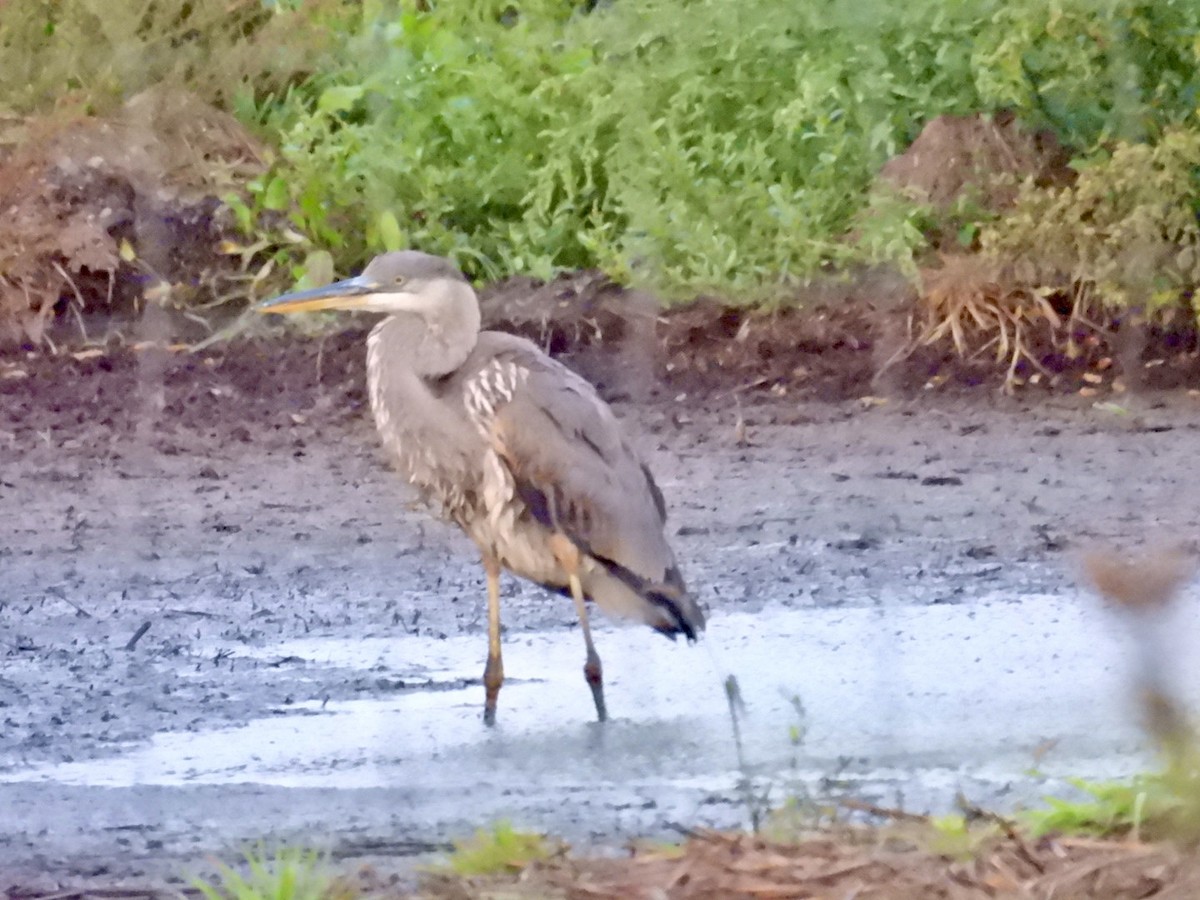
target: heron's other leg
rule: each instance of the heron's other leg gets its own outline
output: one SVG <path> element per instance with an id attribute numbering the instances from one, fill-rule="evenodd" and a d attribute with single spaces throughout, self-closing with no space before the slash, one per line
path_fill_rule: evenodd
<path id="1" fill-rule="evenodd" d="M 500 581 L 501 567 L 499 561 L 492 554 L 484 552 L 483 563 L 487 578 L 488 602 L 488 655 L 483 678 L 485 687 L 484 723 L 489 726 L 494 725 L 498 695 L 504 678 L 501 650 L 500 613 Z"/>
<path id="2" fill-rule="evenodd" d="M 603 723 L 607 718 L 606 704 L 604 699 L 602 669 L 601 662 L 593 642 L 583 589 L 579 576 L 580 556 L 578 549 L 570 540 L 558 534 L 554 539 L 553 546 L 555 555 L 567 574 L 570 589 L 580 623 L 586 647 L 586 659 L 584 667 L 584 675 L 592 693 L 598 719 Z"/>
<path id="3" fill-rule="evenodd" d="M 584 669 L 585 678 L 592 692 L 594 703 L 599 721 L 604 722 L 607 718 L 603 687 L 602 665 L 591 636 L 589 619 L 581 583 L 577 574 L 571 574 L 569 578 L 571 591 L 585 641 L 586 651 L 586 659 Z"/>

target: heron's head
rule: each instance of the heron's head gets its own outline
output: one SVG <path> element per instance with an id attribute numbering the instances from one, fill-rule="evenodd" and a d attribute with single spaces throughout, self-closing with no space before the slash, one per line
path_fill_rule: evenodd
<path id="1" fill-rule="evenodd" d="M 456 266 L 446 259 L 417 251 L 408 250 L 385 253 L 373 259 L 360 275 L 317 288 L 289 293 L 261 303 L 255 308 L 261 313 L 288 313 L 321 310 L 364 310 L 387 313 L 408 312 L 434 317 L 454 296 L 462 296 L 464 287 L 470 290 L 465 278 Z"/>

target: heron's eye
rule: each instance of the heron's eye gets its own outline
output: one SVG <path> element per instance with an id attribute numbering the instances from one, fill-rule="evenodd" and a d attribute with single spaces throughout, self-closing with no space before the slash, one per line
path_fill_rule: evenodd
<path id="1" fill-rule="evenodd" d="M 393 278 L 394 285 L 399 286 L 405 284 L 406 279 L 403 275 L 398 275 Z"/>

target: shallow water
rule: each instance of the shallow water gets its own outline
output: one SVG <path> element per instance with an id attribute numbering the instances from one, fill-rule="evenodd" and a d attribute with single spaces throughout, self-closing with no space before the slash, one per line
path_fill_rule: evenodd
<path id="1" fill-rule="evenodd" d="M 1026 781 L 1037 751 L 1053 744 L 1040 768 L 1094 776 L 1132 772 L 1147 763 L 1129 689 L 1131 665 L 1116 622 L 1082 599 L 1030 595 L 1015 603 L 995 597 L 974 604 L 764 611 L 715 617 L 702 644 L 671 644 L 645 630 L 601 627 L 596 635 L 606 672 L 611 721 L 599 726 L 581 672 L 582 648 L 577 631 L 515 635 L 504 646 L 507 682 L 501 694 L 498 727 L 487 730 L 480 721 L 482 690 L 476 680 L 485 643 L 482 636 L 348 640 L 314 637 L 241 652 L 264 661 L 298 657 L 308 668 L 350 668 L 370 673 L 382 686 L 377 699 L 296 703 L 240 727 L 196 733 L 162 733 L 116 757 L 27 768 L 0 776 L 4 782 L 37 782 L 112 788 L 249 784 L 288 788 L 383 788 L 405 785 L 431 791 L 474 785 L 501 792 L 533 787 L 588 791 L 604 784 L 652 794 L 655 788 L 731 792 L 741 774 L 723 681 L 726 672 L 736 676 L 746 707 L 740 723 L 744 762 L 758 777 L 795 785 L 837 773 L 860 785 L 903 783 L 931 801 L 958 776 L 999 784 Z M 1200 606 L 1189 602 L 1163 628 L 1180 682 L 1200 695 Z"/>

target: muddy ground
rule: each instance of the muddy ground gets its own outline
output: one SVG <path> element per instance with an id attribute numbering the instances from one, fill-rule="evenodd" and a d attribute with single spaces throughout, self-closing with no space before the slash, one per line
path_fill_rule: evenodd
<path id="1" fill-rule="evenodd" d="M 113 348 L 71 356 L 25 351 L 0 356 L 0 867 L 8 883 L 48 887 L 86 877 L 119 881 L 156 878 L 257 835 L 244 825 L 262 799 L 205 785 L 166 799 L 151 788 L 124 801 L 120 814 L 102 814 L 95 795 L 19 779 L 34 767 L 112 759 L 162 733 L 204 733 L 273 716 L 316 714 L 322 705 L 447 689 L 443 682 L 348 666 L 321 666 L 271 648 L 314 637 L 351 642 L 419 637 L 430 645 L 469 636 L 485 649 L 484 580 L 465 539 L 419 510 L 381 455 L 363 399 L 360 330 L 319 339 L 239 342 L 193 355 Z M 1196 538 L 1200 484 L 1194 477 L 1200 399 L 1183 391 L 1106 396 L 1040 392 L 1004 398 L 990 385 L 892 393 L 870 383 L 872 351 L 843 347 L 837 370 L 858 376 L 807 380 L 769 390 L 668 381 L 624 365 L 596 371 L 656 472 L 671 508 L 673 541 L 714 626 L 730 615 L 785 611 L 973 605 L 982 598 L 1074 595 L 1079 551 L 1096 543 L 1127 548 Z M 365 829 L 351 825 L 373 802 L 369 793 L 329 803 L 324 833 L 343 837 L 345 855 L 402 854 L 441 846 L 450 836 L 442 826 L 406 827 L 402 810 Z M 505 588 L 506 640 L 576 629 L 570 604 L 509 580 Z M 716 825 L 738 824 L 746 816 L 736 797 L 710 789 L 711 803 L 648 805 L 627 827 L 662 836 L 685 814 Z M 586 803 L 559 798 L 542 804 L 537 826 L 602 842 L 628 837 Z M 701 648 L 664 649 L 665 666 L 688 668 Z M 446 800 L 466 822 L 473 817 L 469 792 Z M 780 659 L 771 663 L 805 681 L 804 660 Z M 589 701 L 574 666 L 560 677 Z M 619 721 L 623 697 L 614 687 L 609 704 Z"/>

